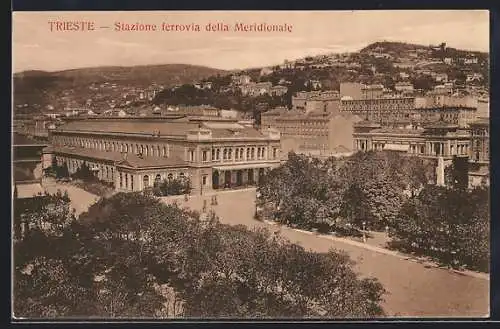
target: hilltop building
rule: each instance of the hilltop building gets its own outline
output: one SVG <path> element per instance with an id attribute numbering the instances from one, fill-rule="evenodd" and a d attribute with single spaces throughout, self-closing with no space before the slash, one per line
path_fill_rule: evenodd
<path id="1" fill-rule="evenodd" d="M 257 83 L 250 83 L 244 84 L 239 87 L 243 96 L 249 96 L 254 97 L 262 95 L 269 94 L 272 88 L 272 83 L 270 82 L 261 82 Z"/>
<path id="2" fill-rule="evenodd" d="M 240 85 L 249 84 L 251 81 L 251 77 L 247 75 L 233 75 L 232 77 L 231 75 L 232 83 L 235 85 Z"/>

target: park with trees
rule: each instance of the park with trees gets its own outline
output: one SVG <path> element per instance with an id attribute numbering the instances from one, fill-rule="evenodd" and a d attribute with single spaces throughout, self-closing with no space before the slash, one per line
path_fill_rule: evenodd
<path id="1" fill-rule="evenodd" d="M 432 160 L 402 156 L 393 152 L 363 152 L 347 157 L 321 160 L 308 156 L 290 153 L 286 163 L 268 173 L 259 185 L 257 204 L 259 210 L 256 217 L 307 230 L 316 230 L 321 233 L 345 236 L 361 236 L 365 230 L 382 231 L 387 230 L 391 239 L 389 247 L 403 252 L 427 257 L 443 265 L 455 268 L 466 268 L 485 272 L 489 272 L 489 190 L 486 186 L 469 189 L 460 182 L 447 179 L 451 183 L 444 187 L 436 186 L 435 165 Z M 448 170 L 450 177 L 457 170 L 453 169 Z"/>
<path id="2" fill-rule="evenodd" d="M 342 252 L 331 250 L 327 253 L 314 253 L 262 229 L 249 230 L 244 226 L 232 226 L 221 224 L 213 213 L 207 220 L 201 220 L 198 213 L 162 203 L 157 198 L 136 192 L 116 194 L 108 198 L 102 198 L 77 219 L 70 209 L 69 198 L 64 195 L 46 195 L 20 207 L 16 198 L 15 222 L 29 223 L 14 242 L 14 316 L 32 319 L 43 318 L 69 319 L 74 318 L 171 318 L 175 317 L 236 318 L 369 318 L 385 316 L 381 305 L 385 291 L 376 279 L 358 277 L 348 256 Z"/>

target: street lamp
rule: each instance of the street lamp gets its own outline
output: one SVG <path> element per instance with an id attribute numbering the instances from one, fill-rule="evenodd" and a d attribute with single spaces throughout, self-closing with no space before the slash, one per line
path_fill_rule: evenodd
<path id="1" fill-rule="evenodd" d="M 362 222 L 363 230 L 363 242 L 366 243 L 366 222 L 364 221 Z"/>

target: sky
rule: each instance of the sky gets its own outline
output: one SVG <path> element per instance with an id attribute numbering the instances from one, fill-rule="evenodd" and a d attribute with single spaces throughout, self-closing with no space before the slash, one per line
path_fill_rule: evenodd
<path id="1" fill-rule="evenodd" d="M 461 49 L 484 51 L 489 51 L 489 12 L 484 10 L 454 10 L 386 11 L 224 11 L 128 12 L 13 12 L 13 71 L 35 70 L 56 71 L 75 68 L 105 66 L 124 66 L 177 63 L 200 65 L 229 70 L 275 65 L 306 56 L 340 52 L 357 51 L 375 41 L 400 41 L 428 45 L 446 42 L 448 46 Z M 244 32 L 234 31 L 234 26 L 239 23 L 250 24 L 287 25 L 292 27 L 290 32 Z M 81 21 L 94 22 L 95 31 L 51 31 L 51 21 Z M 138 23 L 156 25 L 159 30 L 146 32 L 136 31 L 115 31 L 114 26 L 116 22 L 130 24 Z M 184 25 L 198 24 L 201 31 L 161 31 L 162 23 Z M 230 31 L 205 31 L 208 23 L 228 25 Z"/>

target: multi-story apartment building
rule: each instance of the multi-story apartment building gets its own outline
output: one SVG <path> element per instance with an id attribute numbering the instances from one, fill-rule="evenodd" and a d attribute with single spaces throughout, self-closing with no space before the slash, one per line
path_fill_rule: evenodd
<path id="1" fill-rule="evenodd" d="M 84 120 L 73 120 L 50 132 L 50 138 L 53 148 L 45 159 L 45 167 L 49 165 L 53 156 L 59 164 L 67 163 L 69 173 L 74 173 L 83 163 L 87 164 L 99 179 L 114 183 L 115 188 L 120 191 L 140 191 L 166 179 L 178 177 L 188 177 L 196 194 L 214 189 L 252 184 L 256 183 L 266 170 L 279 165 L 280 153 L 280 133 L 274 129 L 266 128 L 259 130 L 238 124 L 236 120 L 216 118 L 193 118 L 186 117 L 178 119 L 156 118 L 91 118 Z"/>
<path id="2" fill-rule="evenodd" d="M 324 112 L 326 108 L 326 112 L 334 114 L 338 114 L 340 107 L 340 95 L 338 91 L 329 90 L 331 91 L 320 91 L 302 92 L 298 92 L 292 96 L 292 109 L 306 113 L 313 112 L 313 111 Z"/>
<path id="3" fill-rule="evenodd" d="M 415 97 L 393 97 L 391 98 L 357 99 L 343 98 L 340 104 L 340 109 L 342 113 L 349 113 L 353 115 L 357 115 L 372 121 L 386 125 L 397 124 L 408 122 L 410 122 L 410 115 L 415 106 Z"/>
<path id="4" fill-rule="evenodd" d="M 469 123 L 476 119 L 477 111 L 477 101 L 466 97 L 444 96 L 415 97 L 398 97 L 371 99 L 357 99 L 343 98 L 341 101 L 341 112 L 357 115 L 369 120 L 380 124 L 384 126 L 396 126 L 415 124 L 428 124 L 442 119 L 446 122 L 457 125 L 461 128 L 467 128 Z"/>
<path id="5" fill-rule="evenodd" d="M 261 117 L 263 127 L 268 126 L 275 128 L 280 131 L 281 135 L 282 149 L 284 153 L 291 151 L 298 152 L 315 153 L 326 155 L 342 151 L 347 152 L 351 151 L 353 128 L 353 124 L 361 119 L 357 116 L 334 114 L 327 111 L 314 111 L 306 113 L 299 110 L 293 110 L 289 111 L 284 108 L 279 108 L 263 113 Z"/>

